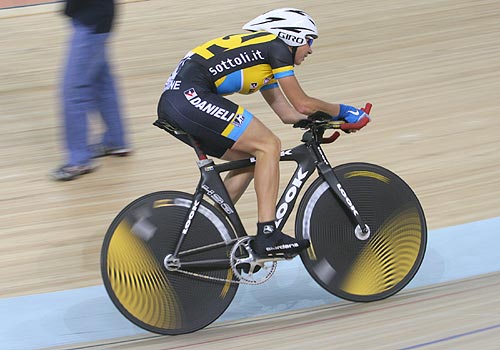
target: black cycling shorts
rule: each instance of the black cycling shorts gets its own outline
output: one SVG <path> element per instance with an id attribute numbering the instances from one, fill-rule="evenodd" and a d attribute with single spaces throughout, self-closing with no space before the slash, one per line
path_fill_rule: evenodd
<path id="1" fill-rule="evenodd" d="M 253 115 L 242 107 L 214 92 L 215 89 L 206 77 L 206 69 L 199 64 L 192 62 L 184 65 L 176 77 L 176 81 L 172 82 L 167 90 L 163 91 L 158 107 L 158 117 L 181 129 L 195 138 L 199 143 L 202 150 L 209 155 L 220 158 L 238 139 L 243 133 L 251 122 Z M 175 137 L 188 144 L 189 143 L 186 138 L 179 135 Z"/>

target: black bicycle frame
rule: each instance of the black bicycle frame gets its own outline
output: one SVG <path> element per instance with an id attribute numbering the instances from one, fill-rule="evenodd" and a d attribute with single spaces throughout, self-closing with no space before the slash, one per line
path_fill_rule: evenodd
<path id="1" fill-rule="evenodd" d="M 351 217 L 365 233 L 366 225 L 350 199 L 331 167 L 320 145 L 321 135 L 314 135 L 311 139 L 296 147 L 282 151 L 280 161 L 295 161 L 297 165 L 296 169 L 281 197 L 276 208 L 276 220 L 277 228 L 281 230 L 289 217 L 295 205 L 300 191 L 315 169 L 317 170 L 344 205 Z M 185 224 L 172 257 L 177 257 L 192 220 L 198 209 L 204 195 L 208 196 L 223 210 L 234 229 L 238 237 L 247 236 L 246 231 L 225 187 L 220 174 L 232 170 L 240 169 L 255 165 L 256 157 L 216 164 L 212 159 L 208 159 L 198 146 L 196 141 L 190 138 L 192 144 L 199 159 L 198 164 L 201 173 L 201 177 L 194 195 L 192 204 L 185 220 Z M 223 242 L 211 246 L 189 251 L 194 253 L 203 250 L 221 246 L 227 244 Z M 186 255 L 187 251 L 180 255 Z"/>

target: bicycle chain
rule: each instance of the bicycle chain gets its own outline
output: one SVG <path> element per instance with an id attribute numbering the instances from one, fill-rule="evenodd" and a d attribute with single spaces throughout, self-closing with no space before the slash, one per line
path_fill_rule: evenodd
<path id="1" fill-rule="evenodd" d="M 188 275 L 192 276 L 209 280 L 217 281 L 226 283 L 241 284 L 247 284 L 244 282 L 235 280 L 231 280 L 210 276 L 209 276 L 188 271 L 179 269 L 171 272 L 177 272 Z"/>
<path id="2" fill-rule="evenodd" d="M 233 273 L 239 280 L 232 280 L 210 276 L 184 270 L 178 269 L 169 271 L 174 272 L 178 272 L 183 274 L 192 276 L 204 279 L 210 280 L 227 283 L 239 284 L 258 285 L 262 284 L 268 280 L 274 273 L 276 269 L 276 262 L 273 262 L 273 265 L 267 275 L 259 280 L 251 280 L 243 278 L 239 273 L 234 273 L 237 271 L 236 266 L 230 257 L 230 266 Z M 245 237 L 235 244 L 237 245 L 242 243 L 249 238 Z"/>
<path id="3" fill-rule="evenodd" d="M 229 280 L 227 279 L 210 276 L 197 273 L 179 269 L 171 272 L 178 272 L 183 274 L 192 276 L 204 279 L 210 280 L 227 283 L 239 284 L 258 285 L 262 284 L 267 281 L 268 278 L 254 281 L 248 280 L 241 280 L 240 277 L 236 276 L 240 279 L 239 280 Z M 232 262 L 231 265 L 233 265 Z M 233 266 L 230 267 L 233 268 Z"/>

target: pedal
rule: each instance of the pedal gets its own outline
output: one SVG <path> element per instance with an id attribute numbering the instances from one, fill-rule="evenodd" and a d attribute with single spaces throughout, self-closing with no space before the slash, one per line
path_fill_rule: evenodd
<path id="1" fill-rule="evenodd" d="M 296 256 L 300 254 L 301 253 L 285 253 L 283 256 L 285 260 L 291 260 L 295 258 Z"/>

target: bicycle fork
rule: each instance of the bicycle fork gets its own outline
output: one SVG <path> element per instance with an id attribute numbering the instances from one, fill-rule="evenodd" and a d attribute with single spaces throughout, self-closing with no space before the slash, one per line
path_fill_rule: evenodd
<path id="1" fill-rule="evenodd" d="M 341 201 L 348 210 L 352 219 L 357 223 L 355 230 L 355 236 L 360 240 L 367 240 L 370 236 L 370 228 L 364 221 L 354 204 L 343 187 L 338 178 L 329 164 L 320 146 L 315 149 L 315 153 L 321 157 L 317 158 L 323 160 L 316 164 L 318 170 L 335 194 Z"/>

